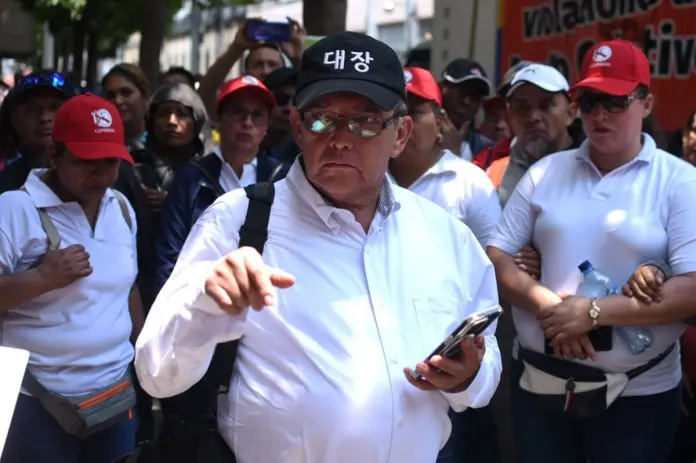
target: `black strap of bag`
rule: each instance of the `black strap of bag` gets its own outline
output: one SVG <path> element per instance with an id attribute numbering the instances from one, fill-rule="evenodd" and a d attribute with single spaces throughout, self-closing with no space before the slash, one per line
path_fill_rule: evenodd
<path id="1" fill-rule="evenodd" d="M 526 349 L 520 346 L 519 350 L 520 358 L 543 370 L 565 379 L 572 378 L 579 380 L 594 381 L 601 380 L 605 374 L 602 370 L 582 364 L 567 361 Z M 657 356 L 651 359 L 647 363 L 623 373 L 630 379 L 633 379 L 648 371 L 663 361 L 674 349 L 677 344 L 673 344 Z"/>
<path id="2" fill-rule="evenodd" d="M 245 187 L 246 194 L 249 200 L 245 221 L 239 232 L 240 237 L 239 248 L 246 246 L 252 247 L 262 254 L 268 235 L 268 227 L 272 205 L 274 200 L 275 192 L 274 184 L 270 182 L 262 182 Z M 211 362 L 208 372 L 209 377 L 217 388 L 218 393 L 224 393 L 228 392 L 239 340 L 218 344 Z M 216 402 L 211 405 L 213 411 L 217 406 Z"/>

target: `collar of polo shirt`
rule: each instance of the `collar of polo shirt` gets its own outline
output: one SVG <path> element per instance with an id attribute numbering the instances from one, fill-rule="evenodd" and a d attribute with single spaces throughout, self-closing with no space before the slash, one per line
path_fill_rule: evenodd
<path id="1" fill-rule="evenodd" d="M 640 152 L 638 154 L 631 162 L 637 162 L 647 164 L 651 163 L 657 150 L 657 146 L 654 140 L 650 135 L 643 133 L 642 136 L 643 145 Z M 575 156 L 577 160 L 594 165 L 590 157 L 590 144 L 589 139 L 585 139 L 577 151 Z"/>

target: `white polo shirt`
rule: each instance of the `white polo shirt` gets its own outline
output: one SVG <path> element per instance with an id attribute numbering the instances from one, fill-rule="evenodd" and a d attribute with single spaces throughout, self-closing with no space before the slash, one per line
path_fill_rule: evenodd
<path id="1" fill-rule="evenodd" d="M 575 293 L 583 277 L 577 266 L 587 260 L 610 277 L 617 286 L 622 286 L 640 264 L 650 260 L 662 260 L 669 264 L 676 275 L 696 271 L 696 169 L 680 159 L 657 148 L 653 139 L 644 133 L 644 145 L 637 158 L 602 177 L 589 158 L 589 141 L 585 141 L 577 150 L 564 151 L 542 159 L 532 166 L 520 181 L 505 208 L 499 225 L 489 245 L 512 254 L 531 242 L 541 254 L 542 274 L 541 283 L 555 292 Z M 650 327 L 654 339 L 653 346 L 640 355 L 632 355 L 615 330 L 612 351 L 598 353 L 598 360 L 581 362 L 611 372 L 624 372 L 647 363 L 677 341 L 685 329 L 685 325 L 680 323 Z M 675 349 L 663 362 L 630 382 L 623 395 L 632 396 L 660 393 L 676 387 L 681 379 L 680 356 L 679 349 Z M 543 353 L 544 336 L 534 315 L 514 307 L 513 317 L 521 346 Z"/>
<path id="2" fill-rule="evenodd" d="M 485 172 L 477 166 L 468 161 L 462 159 L 446 149 L 444 154 L 435 164 L 410 186 L 409 190 L 437 204 L 469 227 L 481 244 L 485 247 L 494 232 L 500 217 L 501 211 L 500 202 L 494 186 Z"/>
<path id="3" fill-rule="evenodd" d="M 76 244 L 82 245 L 90 255 L 92 274 L 61 289 L 51 291 L 0 316 L 0 345 L 28 350 L 31 354 L 28 368 L 47 390 L 65 395 L 81 395 L 103 388 L 116 381 L 124 374 L 133 358 L 133 348 L 129 340 L 132 328 L 128 299 L 137 274 L 136 247 L 135 243 L 136 221 L 133 211 L 129 208 L 133 230 L 129 229 L 114 193 L 109 189 L 101 203 L 95 229 L 92 228 L 78 202 L 63 203 L 39 177 L 45 170 L 32 170 L 24 186 L 27 191 L 10 191 L 0 195 L 0 275 L 27 271 L 48 249 L 48 239 L 40 221 L 37 207 L 45 208 L 61 236 L 60 249 Z"/>
<path id="4" fill-rule="evenodd" d="M 447 414 L 450 405 L 457 410 L 487 405 L 497 386 L 502 367 L 493 325 L 486 332 L 487 350 L 479 373 L 467 391 L 456 394 L 420 391 L 408 383 L 402 370 L 423 360 L 467 315 L 498 304 L 494 268 L 470 230 L 434 204 L 385 181 L 377 212 L 367 235 L 351 213 L 328 204 L 309 183 L 298 160 L 286 179 L 276 183 L 276 194 L 269 225 L 269 238 L 263 254 L 266 263 L 293 273 L 297 281 L 292 288 L 280 291 L 276 305 L 236 317 L 223 313 L 201 289 L 217 261 L 236 249 L 248 202 L 242 189 L 224 195 L 200 217 L 190 234 L 172 275 L 152 307 L 136 347 L 136 371 L 145 390 L 156 398 L 180 394 L 200 379 L 207 369 L 216 344 L 242 337 L 229 395 L 221 397 L 219 423 L 222 434 L 240 461 L 299 463 L 405 462 L 432 463 L 449 436 L 451 424 Z"/>

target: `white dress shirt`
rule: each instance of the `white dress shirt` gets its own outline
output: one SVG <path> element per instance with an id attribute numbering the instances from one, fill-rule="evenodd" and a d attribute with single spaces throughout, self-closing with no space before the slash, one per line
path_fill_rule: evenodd
<path id="1" fill-rule="evenodd" d="M 674 156 L 657 148 L 653 139 L 645 133 L 643 148 L 633 160 L 605 175 L 600 173 L 589 157 L 589 141 L 585 141 L 578 149 L 561 152 L 545 157 L 532 166 L 520 181 L 507 203 L 495 234 L 489 245 L 513 254 L 531 242 L 541 255 L 541 284 L 558 293 L 575 294 L 583 277 L 577 266 L 586 259 L 608 276 L 617 287 L 621 287 L 642 263 L 652 260 L 667 261 L 675 275 L 696 271 L 696 169 Z M 663 352 L 680 338 L 686 326 L 680 323 L 649 327 L 653 337 L 653 345 L 640 355 L 633 355 L 614 329 L 613 350 L 597 353 L 597 361 L 587 360 L 581 362 L 608 372 L 624 372 L 642 365 Z M 678 347 L 658 365 L 630 381 L 622 396 L 637 396 L 661 393 L 676 387 L 681 380 L 680 353 Z M 513 318 L 521 346 L 544 353 L 544 335 L 535 316 L 518 308 L 513 308 Z"/>
<path id="2" fill-rule="evenodd" d="M 82 245 L 89 254 L 93 273 L 63 288 L 48 292 L 0 316 L 0 345 L 28 350 L 31 354 L 28 368 L 46 389 L 66 396 L 86 394 L 106 387 L 123 376 L 133 358 L 133 348 L 129 340 L 132 326 L 129 308 L 129 296 L 137 274 L 136 245 L 136 218 L 129 204 L 132 230 L 128 227 L 114 192 L 108 189 L 101 202 L 94 230 L 77 202 L 63 203 L 39 177 L 45 170 L 32 170 L 24 186 L 27 191 L 10 191 L 0 195 L 0 275 L 27 271 L 48 249 L 48 237 L 41 223 L 37 207 L 46 209 L 61 238 L 60 249 L 77 244 Z"/>
<path id="3" fill-rule="evenodd" d="M 469 227 L 481 244 L 485 246 L 494 232 L 499 220 L 501 212 L 500 202 L 494 186 L 485 172 L 477 166 L 468 161 L 462 159 L 446 149 L 444 154 L 435 164 L 410 186 L 409 190 L 437 204 Z"/>
<path id="4" fill-rule="evenodd" d="M 420 391 L 408 383 L 402 370 L 423 360 L 467 315 L 498 304 L 494 269 L 470 230 L 433 203 L 385 181 L 377 212 L 367 235 L 351 213 L 328 204 L 309 183 L 298 160 L 285 180 L 278 182 L 269 225 L 269 237 L 263 255 L 265 263 L 296 275 L 296 285 L 278 293 L 277 303 L 258 312 L 247 310 L 240 316 L 226 315 L 203 291 L 204 281 L 221 258 L 236 249 L 248 202 L 242 189 L 224 195 L 201 216 L 188 238 L 173 273 L 154 304 L 136 347 L 136 369 L 145 391 L 158 398 L 180 394 L 199 380 L 208 368 L 216 343 L 241 338 L 229 395 L 219 400 L 219 427 L 240 463 L 403 463 L 432 463 L 448 438 L 451 426 L 447 413 L 450 405 L 456 410 L 487 405 L 497 386 L 502 367 L 493 324 L 486 332 L 486 353 L 478 375 L 466 391 L 455 394 Z"/>
<path id="5" fill-rule="evenodd" d="M 252 184 L 257 183 L 257 158 L 255 157 L 250 163 L 243 165 L 241 178 L 238 176 L 232 167 L 226 160 L 223 155 L 219 146 L 215 146 L 212 151 L 219 157 L 222 162 L 219 179 L 219 183 L 225 192 L 228 192 L 239 188 L 243 188 Z"/>

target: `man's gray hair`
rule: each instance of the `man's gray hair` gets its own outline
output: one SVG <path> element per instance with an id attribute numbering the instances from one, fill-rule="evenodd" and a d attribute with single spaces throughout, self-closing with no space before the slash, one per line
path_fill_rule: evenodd
<path id="1" fill-rule="evenodd" d="M 408 113 L 408 107 L 405 101 L 403 100 L 399 100 L 395 106 L 393 110 L 394 114 L 394 117 L 405 117 Z"/>

